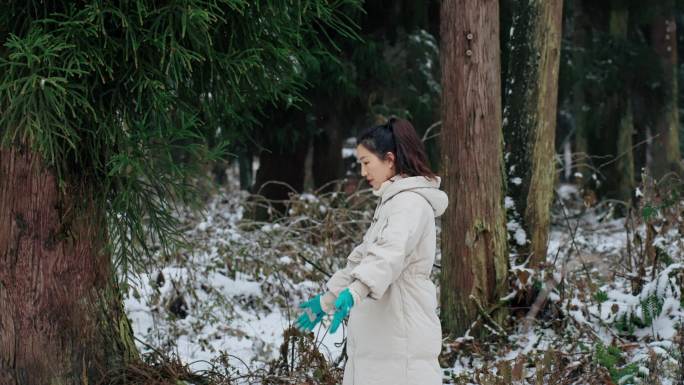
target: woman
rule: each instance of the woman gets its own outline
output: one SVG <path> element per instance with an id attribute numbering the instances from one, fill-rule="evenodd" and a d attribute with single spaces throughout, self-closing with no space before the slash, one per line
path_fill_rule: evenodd
<path id="1" fill-rule="evenodd" d="M 448 204 L 447 195 L 439 189 L 440 179 L 429 168 L 423 145 L 411 124 L 405 120 L 391 118 L 387 124 L 366 129 L 357 139 L 357 157 L 361 164 L 361 173 L 372 186 L 374 195 L 380 197 L 372 222 L 361 243 L 350 254 L 345 268 L 336 272 L 327 283 L 328 292 L 318 296 L 299 306 L 306 310 L 297 321 L 302 330 L 311 330 L 327 314 L 334 313 L 330 331 L 335 332 L 344 318 L 349 313 L 347 348 L 348 361 L 345 368 L 343 385 L 436 385 L 442 383 L 442 373 L 437 360 L 441 347 L 441 328 L 436 312 L 437 302 L 435 286 L 429 278 L 435 255 L 436 242 L 435 219 L 444 212 Z"/>

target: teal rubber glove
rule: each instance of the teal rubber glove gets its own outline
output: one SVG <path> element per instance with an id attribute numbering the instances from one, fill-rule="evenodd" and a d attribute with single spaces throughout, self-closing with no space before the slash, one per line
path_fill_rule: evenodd
<path id="1" fill-rule="evenodd" d="M 354 300 L 350 290 L 346 287 L 339 295 L 335 303 L 335 311 L 331 325 L 330 332 L 335 333 L 339 327 L 343 320 L 348 314 L 354 304 Z"/>
<path id="2" fill-rule="evenodd" d="M 304 311 L 299 317 L 296 322 L 298 329 L 302 331 L 312 331 L 317 324 L 322 320 L 326 313 L 322 309 L 320 303 L 320 299 L 321 295 L 320 294 L 307 301 L 299 305 L 300 308 L 304 309 Z"/>

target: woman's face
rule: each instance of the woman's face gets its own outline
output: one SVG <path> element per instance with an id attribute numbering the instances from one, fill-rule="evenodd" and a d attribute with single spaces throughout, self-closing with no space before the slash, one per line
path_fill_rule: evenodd
<path id="1" fill-rule="evenodd" d="M 380 158 L 361 144 L 356 147 L 358 161 L 361 165 L 361 175 L 367 180 L 374 190 L 378 190 L 382 184 L 384 182 L 396 174 L 394 163 L 395 157 L 393 153 L 389 152 L 384 160 Z"/>

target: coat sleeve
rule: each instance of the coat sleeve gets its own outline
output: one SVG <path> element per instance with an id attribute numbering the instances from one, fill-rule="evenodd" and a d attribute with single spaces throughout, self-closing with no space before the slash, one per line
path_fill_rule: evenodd
<path id="1" fill-rule="evenodd" d="M 359 264 L 363 257 L 363 251 L 366 247 L 364 241 L 362 243 L 354 248 L 347 258 L 347 263 L 344 268 L 335 272 L 331 278 L 326 282 L 326 287 L 337 297 L 341 291 L 352 283 L 353 279 L 351 276 L 351 271 Z"/>
<path id="2" fill-rule="evenodd" d="M 391 283 L 397 279 L 405 267 L 405 259 L 416 247 L 421 238 L 429 219 L 434 217 L 431 209 L 424 199 L 416 194 L 399 194 L 392 199 L 390 211 L 376 239 L 369 243 L 365 256 L 362 261 L 351 270 L 351 279 L 357 279 L 370 288 L 370 297 L 374 299 L 381 298 Z"/>

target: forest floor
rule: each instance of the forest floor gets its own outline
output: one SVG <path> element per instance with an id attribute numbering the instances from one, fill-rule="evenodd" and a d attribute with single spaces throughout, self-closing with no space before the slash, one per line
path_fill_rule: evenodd
<path id="1" fill-rule="evenodd" d="M 310 336 L 303 336 L 291 328 L 299 303 L 322 291 L 326 275 L 342 265 L 347 252 L 361 239 L 376 199 L 366 190 L 349 197 L 342 193 L 293 195 L 287 216 L 274 222 L 249 221 L 247 212 L 257 204 L 238 188 L 234 174 L 226 185 L 209 198 L 204 213 L 179 212 L 189 246 L 171 255 L 162 255 L 131 280 L 125 304 L 141 352 L 178 358 L 189 372 L 220 379 L 226 384 L 337 384 L 343 368 L 344 331 L 329 335 L 327 321 Z M 684 384 L 684 339 L 678 336 L 684 313 L 682 290 L 684 279 L 682 201 L 646 202 L 627 219 L 614 219 L 610 203 L 586 207 L 576 187 L 562 184 L 557 191 L 546 267 L 540 276 L 533 277 L 525 266 L 511 261 L 511 293 L 505 298 L 512 299 L 531 284 L 545 300 L 532 310 L 509 307 L 512 316 L 503 326 L 481 318 L 474 327 L 490 330 L 491 337 L 445 336 L 441 361 L 444 371 L 444 383 L 465 384 L 502 384 L 519 383 L 542 384 Z M 652 258 L 657 260 L 655 271 L 652 267 Z M 438 284 L 436 268 L 432 278 Z"/>

